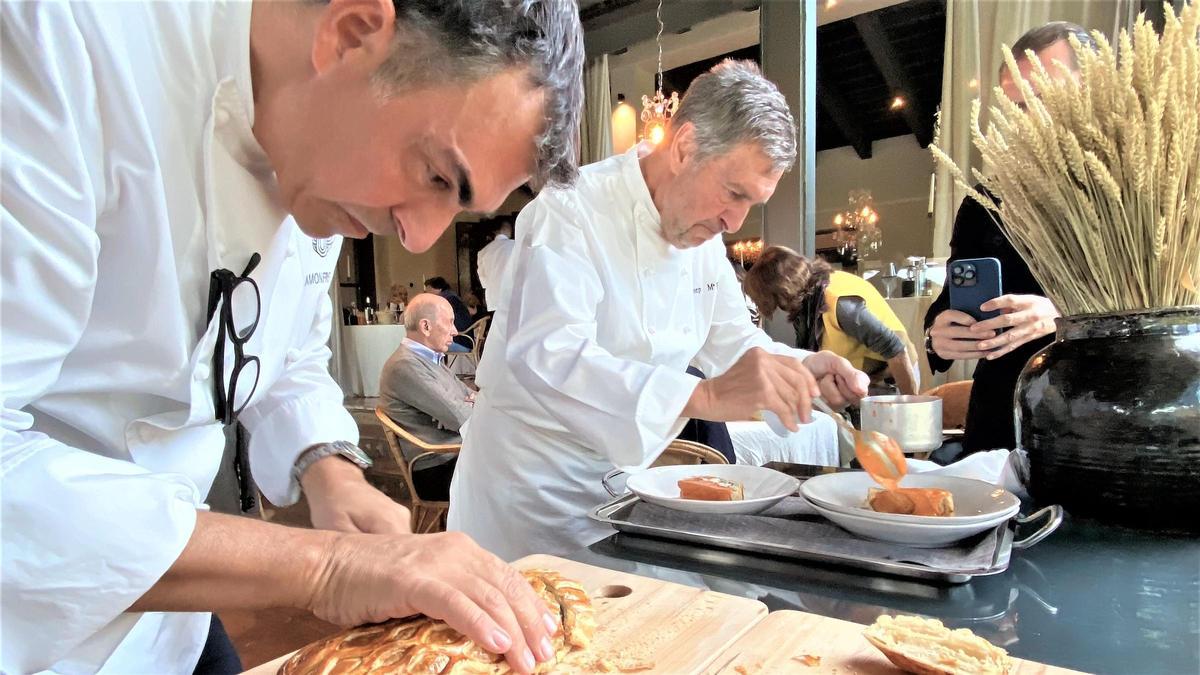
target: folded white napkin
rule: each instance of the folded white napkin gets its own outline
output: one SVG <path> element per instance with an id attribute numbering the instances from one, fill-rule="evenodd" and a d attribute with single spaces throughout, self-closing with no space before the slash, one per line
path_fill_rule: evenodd
<path id="1" fill-rule="evenodd" d="M 1029 497 L 1024 485 L 1024 478 L 1027 474 L 1027 456 L 1024 450 L 1012 451 L 1000 449 L 976 453 L 947 466 L 940 466 L 933 462 L 924 460 L 907 459 L 908 472 L 913 473 L 920 473 L 932 475 L 943 475 L 981 480 L 1000 486 L 1023 499 Z"/>

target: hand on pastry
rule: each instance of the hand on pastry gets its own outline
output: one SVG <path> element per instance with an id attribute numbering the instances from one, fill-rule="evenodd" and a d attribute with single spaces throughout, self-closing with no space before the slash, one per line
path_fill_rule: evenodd
<path id="1" fill-rule="evenodd" d="M 301 477 L 301 484 L 308 502 L 312 523 L 315 528 L 349 532 L 383 534 L 406 534 L 411 532 L 411 516 L 408 508 L 394 501 L 367 482 L 361 469 L 343 458 L 335 455 L 323 458 L 312 464 Z"/>
<path id="2" fill-rule="evenodd" d="M 492 653 L 502 654 L 517 673 L 532 673 L 536 661 L 548 661 L 556 656 L 550 638 L 557 629 L 557 622 L 521 574 L 459 532 L 437 534 L 384 536 L 344 534 L 332 541 L 316 579 L 308 608 L 320 618 L 343 625 L 356 625 L 419 614 L 442 620 Z"/>

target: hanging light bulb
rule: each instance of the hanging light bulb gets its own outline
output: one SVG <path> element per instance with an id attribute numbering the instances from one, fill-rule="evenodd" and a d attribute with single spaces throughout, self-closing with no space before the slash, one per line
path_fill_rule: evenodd
<path id="1" fill-rule="evenodd" d="M 665 137 L 666 124 L 675 113 L 679 104 L 678 92 L 673 92 L 668 99 L 662 89 L 663 78 L 662 65 L 662 48 L 661 39 L 664 26 L 661 16 L 662 0 L 659 0 L 656 12 L 656 17 L 658 24 L 658 31 L 655 39 L 658 51 L 658 57 L 655 84 L 655 92 L 653 97 L 642 95 L 643 108 L 640 117 L 643 123 L 643 139 L 648 140 L 654 145 L 658 145 Z"/>

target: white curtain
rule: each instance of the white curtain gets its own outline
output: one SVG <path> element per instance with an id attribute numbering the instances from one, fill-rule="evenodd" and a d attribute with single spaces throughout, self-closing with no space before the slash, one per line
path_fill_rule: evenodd
<path id="1" fill-rule="evenodd" d="M 612 154 L 612 140 L 611 117 L 613 109 L 611 99 L 609 77 L 608 55 L 604 54 L 597 58 L 589 59 L 584 69 L 584 79 L 585 108 L 580 125 L 580 164 L 589 164 L 606 158 Z"/>
<path id="2" fill-rule="evenodd" d="M 997 74 L 1003 63 L 1002 45 L 1011 45 L 1027 30 L 1052 21 L 1070 21 L 1088 29 L 1102 31 L 1112 40 L 1120 28 L 1131 27 L 1140 3 L 1135 0 L 949 0 L 947 8 L 941 107 L 941 147 L 961 166 L 981 167 L 979 155 L 972 145 L 970 136 L 972 100 L 979 96 L 984 112 L 988 109 Z M 955 185 L 948 171 L 939 167 L 936 171 L 936 190 L 934 204 L 934 257 L 948 256 L 954 218 L 964 196 L 964 190 Z"/>

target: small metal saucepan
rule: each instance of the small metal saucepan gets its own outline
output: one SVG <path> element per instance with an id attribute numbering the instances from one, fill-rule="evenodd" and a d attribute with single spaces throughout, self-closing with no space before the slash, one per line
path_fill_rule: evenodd
<path id="1" fill-rule="evenodd" d="M 861 401 L 861 428 L 863 432 L 876 431 L 891 437 L 906 452 L 922 452 L 935 450 L 942 445 L 942 399 L 934 396 L 906 395 L 868 396 Z"/>

